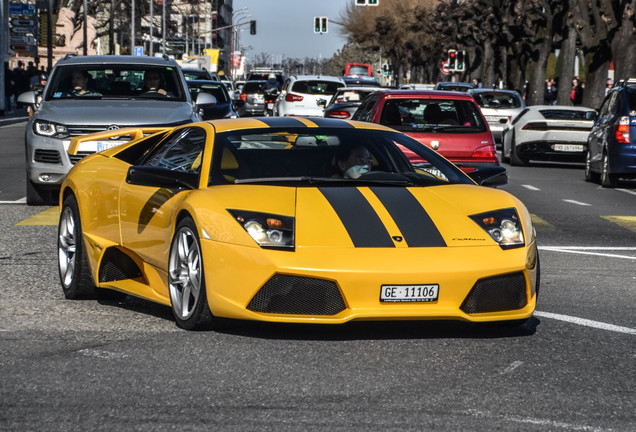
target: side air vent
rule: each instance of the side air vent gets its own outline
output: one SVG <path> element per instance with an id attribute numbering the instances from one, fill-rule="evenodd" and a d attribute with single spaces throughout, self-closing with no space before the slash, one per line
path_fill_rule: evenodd
<path id="1" fill-rule="evenodd" d="M 524 274 L 521 272 L 481 279 L 477 281 L 465 299 L 460 308 L 463 311 L 468 314 L 482 313 L 513 310 L 521 309 L 527 305 L 526 282 Z"/>
<path id="2" fill-rule="evenodd" d="M 99 283 L 106 282 L 137 278 L 143 276 L 141 271 L 133 259 L 119 249 L 115 248 L 109 248 L 104 254 L 103 256 L 99 273 Z"/>

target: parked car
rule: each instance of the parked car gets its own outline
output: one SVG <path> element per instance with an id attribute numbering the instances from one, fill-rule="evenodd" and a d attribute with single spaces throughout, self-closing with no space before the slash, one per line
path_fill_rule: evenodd
<path id="1" fill-rule="evenodd" d="M 509 162 L 513 165 L 528 165 L 531 160 L 574 162 L 583 162 L 587 153 L 587 139 L 596 117 L 596 111 L 590 108 L 574 106 L 544 105 L 528 106 L 520 112 L 504 129 L 502 135 L 502 158 L 504 162 Z"/>
<path id="2" fill-rule="evenodd" d="M 85 156 L 123 143 L 126 138 L 84 142 L 78 153 L 70 157 L 66 152 L 72 137 L 110 129 L 124 128 L 133 125 L 160 126 L 173 126 L 200 120 L 199 109 L 192 100 L 179 64 L 167 57 L 129 56 L 79 56 L 69 55 L 57 62 L 51 73 L 38 108 L 29 119 L 26 129 L 26 200 L 28 205 L 53 204 L 57 202 L 60 184 L 72 166 Z M 144 83 L 147 74 L 154 76 L 161 87 L 160 91 L 146 91 Z M 31 104 L 36 103 L 36 96 L 32 91 L 19 96 L 20 103 Z M 84 90 L 78 90 L 75 83 L 76 78 L 88 87 Z M 201 103 L 206 102 L 203 96 Z"/>
<path id="3" fill-rule="evenodd" d="M 267 103 L 265 93 L 265 86 L 267 81 L 261 80 L 257 80 L 255 81 L 247 81 L 243 87 L 239 96 L 236 102 L 237 111 L 240 117 L 251 116 L 262 116 L 267 115 Z"/>
<path id="4" fill-rule="evenodd" d="M 350 119 L 360 105 L 363 99 L 369 94 L 377 90 L 377 87 L 344 87 L 338 89 L 325 108 L 324 113 L 324 117 L 331 118 Z"/>
<path id="5" fill-rule="evenodd" d="M 145 138 L 143 128 L 127 130 L 141 138 L 87 159 L 70 171 L 62 186 L 56 258 L 63 295 L 69 299 L 104 297 L 106 293 L 129 294 L 170 307 L 178 326 L 185 329 L 212 327 L 221 318 L 332 326 L 356 320 L 456 320 L 478 323 L 497 322 L 515 326 L 530 319 L 535 309 L 540 286 L 540 263 L 531 215 L 519 200 L 503 190 L 483 186 L 506 183 L 505 167 L 483 167 L 468 176 L 434 151 L 401 133 L 382 126 L 333 119 L 312 121 L 274 117 L 266 119 L 216 120 L 157 130 Z M 333 177 L 334 158 L 338 165 L 361 162 L 352 156 L 364 149 L 370 171 L 357 177 Z M 417 171 L 395 144 L 408 148 L 427 164 Z M 98 139 L 90 136 L 74 139 L 69 150 L 72 154 L 82 141 Z"/>
<path id="6" fill-rule="evenodd" d="M 438 151 L 454 163 L 467 171 L 479 166 L 499 164 L 493 137 L 486 121 L 472 96 L 462 92 L 446 92 L 434 90 L 379 90 L 366 97 L 351 119 L 382 124 L 403 132 L 421 143 Z M 417 157 L 407 151 L 408 156 L 412 163 L 418 163 Z"/>
<path id="7" fill-rule="evenodd" d="M 519 93 L 513 90 L 485 89 L 476 89 L 469 89 L 467 92 L 473 96 L 480 108 L 487 121 L 496 142 L 501 143 L 502 132 L 506 125 L 523 110 L 526 106 L 525 102 Z"/>
<path id="8" fill-rule="evenodd" d="M 219 75 L 215 72 L 211 72 L 204 68 L 203 69 L 191 68 L 182 68 L 182 71 L 186 80 L 210 80 L 219 81 L 220 79 Z"/>
<path id="9" fill-rule="evenodd" d="M 619 178 L 636 178 L 636 77 L 618 83 L 610 90 L 603 101 L 599 110 L 599 115 L 589 135 L 585 169 L 585 180 L 590 181 L 599 181 L 603 187 L 616 187 Z"/>
<path id="10" fill-rule="evenodd" d="M 471 83 L 459 82 L 438 82 L 435 87 L 436 90 L 455 91 L 465 92 L 470 89 L 477 88 L 476 84 Z"/>
<path id="11" fill-rule="evenodd" d="M 224 83 L 219 81 L 201 80 L 189 80 L 187 83 L 192 99 L 196 101 L 200 111 L 201 120 L 207 120 L 225 118 L 237 118 L 238 114 L 234 107 L 234 103 Z M 205 103 L 198 102 L 198 97 L 204 93 L 213 96 L 215 100 L 210 100 Z"/>
<path id="12" fill-rule="evenodd" d="M 312 116 L 323 117 L 323 113 L 325 105 L 336 92 L 338 88 L 346 86 L 342 78 L 333 76 L 309 75 L 292 75 L 285 83 L 280 94 L 274 103 L 273 112 L 275 116 Z"/>

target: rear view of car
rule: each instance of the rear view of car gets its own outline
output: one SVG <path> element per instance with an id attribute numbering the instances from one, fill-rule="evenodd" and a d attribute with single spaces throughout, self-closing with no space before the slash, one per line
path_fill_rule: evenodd
<path id="1" fill-rule="evenodd" d="M 474 99 L 466 93 L 453 92 L 402 90 L 379 90 L 367 96 L 351 119 L 382 124 L 402 132 L 423 144 L 437 151 L 467 172 L 482 165 L 499 165 L 494 140 L 487 124 Z M 413 154 L 404 151 L 414 165 L 419 162 Z"/>
<path id="2" fill-rule="evenodd" d="M 573 106 L 545 105 L 537 105 L 525 108 L 506 128 L 503 133 L 502 146 L 503 160 L 514 165 L 528 165 L 531 160 L 574 162 L 583 162 L 587 151 L 587 139 L 596 117 L 596 111 L 590 108 Z"/>
<path id="3" fill-rule="evenodd" d="M 254 80 L 252 81 L 247 81 L 241 91 L 239 98 L 236 102 L 237 110 L 240 117 L 249 116 L 261 116 L 266 115 L 266 108 L 265 91 L 264 87 L 266 82 L 265 80 Z"/>
<path id="4" fill-rule="evenodd" d="M 506 125 L 527 106 L 518 92 L 510 90 L 469 89 L 468 93 L 472 95 L 479 106 L 488 123 L 496 142 L 501 143 L 502 132 Z"/>
<path id="5" fill-rule="evenodd" d="M 339 89 L 325 108 L 324 117 L 329 118 L 350 119 L 360 105 L 363 99 L 369 94 L 379 89 L 373 87 L 345 87 Z"/>
<path id="6" fill-rule="evenodd" d="M 331 76 L 310 76 L 293 76 L 288 79 L 279 96 L 275 102 L 273 109 L 274 115 L 281 116 L 313 116 L 322 117 L 325 104 L 329 101 L 339 88 L 344 86 L 344 82 L 342 78 Z"/>
<path id="7" fill-rule="evenodd" d="M 599 181 L 603 187 L 616 187 L 619 178 L 636 178 L 636 78 L 618 83 L 606 96 L 599 111 L 598 119 L 591 131 L 588 140 L 588 150 L 586 158 L 585 177 L 586 181 Z"/>

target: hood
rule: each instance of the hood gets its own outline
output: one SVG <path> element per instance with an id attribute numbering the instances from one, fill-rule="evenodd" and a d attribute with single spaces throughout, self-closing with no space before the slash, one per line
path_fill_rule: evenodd
<path id="1" fill-rule="evenodd" d="M 140 126 L 181 124 L 196 120 L 192 105 L 184 101 L 152 100 L 124 100 L 104 99 L 74 100 L 53 100 L 43 103 L 35 116 L 39 119 L 70 125 L 106 126 L 114 124 L 121 126 Z"/>

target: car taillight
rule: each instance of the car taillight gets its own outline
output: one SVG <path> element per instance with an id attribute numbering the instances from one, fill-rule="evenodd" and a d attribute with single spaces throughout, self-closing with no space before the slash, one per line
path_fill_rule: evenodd
<path id="1" fill-rule="evenodd" d="M 240 98 L 242 101 L 246 101 L 247 99 L 247 95 L 246 93 L 242 93 L 240 94 Z"/>
<path id="2" fill-rule="evenodd" d="M 487 145 L 489 146 L 485 146 L 479 147 L 473 151 L 472 156 L 474 158 L 495 158 L 497 157 L 495 147 L 492 145 Z"/>
<path id="3" fill-rule="evenodd" d="M 615 132 L 616 142 L 624 144 L 629 144 L 630 142 L 629 119 L 629 117 L 623 116 L 618 119 L 614 126 Z"/>
<path id="4" fill-rule="evenodd" d="M 330 118 L 346 119 L 346 118 L 350 117 L 350 113 L 346 111 L 331 111 L 326 113 L 326 116 Z"/>
<path id="5" fill-rule="evenodd" d="M 532 122 L 527 124 L 521 129 L 526 130 L 548 130 L 548 126 L 547 123 L 543 122 Z"/>
<path id="6" fill-rule="evenodd" d="M 303 96 L 295 95 L 296 94 L 287 93 L 285 99 L 288 102 L 292 102 L 301 101 L 303 100 Z"/>

